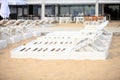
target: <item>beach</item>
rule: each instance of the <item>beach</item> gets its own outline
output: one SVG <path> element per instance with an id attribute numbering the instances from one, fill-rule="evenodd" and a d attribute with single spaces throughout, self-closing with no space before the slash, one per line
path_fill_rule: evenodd
<path id="1" fill-rule="evenodd" d="M 33 59 L 29 58 L 31 59 L 25 58 L 27 59 L 19 59 L 11 58 L 10 55 L 10 51 L 15 48 L 21 45 L 26 44 L 26 42 L 29 42 L 37 38 L 35 37 L 33 37 L 29 39 L 21 41 L 17 43 L 9 45 L 8 46 L 7 48 L 0 50 L 0 80 L 120 80 L 120 34 L 120 21 L 113 21 L 115 22 L 110 22 L 106 28 L 109 31 L 113 31 L 114 33 L 112 39 L 111 45 L 109 51 L 109 55 L 107 59 L 105 60 L 49 60 Z M 65 27 L 65 29 L 75 30 L 83 28 L 85 26 L 79 27 L 79 26 L 83 24 L 73 24 L 72 26 L 65 24 L 57 24 L 58 28 L 60 28 L 59 26 Z M 55 26 L 52 28 L 56 29 L 57 29 Z M 50 28 L 51 31 L 53 29 L 51 28 Z M 76 27 L 73 26 L 78 26 Z M 61 30 L 63 29 L 62 27 Z"/>

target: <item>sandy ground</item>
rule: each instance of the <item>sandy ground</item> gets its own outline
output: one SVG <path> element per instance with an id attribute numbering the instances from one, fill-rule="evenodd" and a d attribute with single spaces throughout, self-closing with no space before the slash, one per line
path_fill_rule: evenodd
<path id="1" fill-rule="evenodd" d="M 56 24 L 51 27 L 44 27 L 40 28 L 41 30 L 41 31 L 46 32 L 50 31 L 48 32 L 52 31 L 56 31 L 57 29 L 57 31 L 64 30 L 69 30 L 70 31 L 75 30 L 79 30 L 84 28 L 85 26 L 82 24 L 78 24 L 73 23 L 69 24 Z M 106 26 L 108 27 L 105 27 L 106 30 L 112 32 L 120 32 L 120 21 L 110 21 L 108 25 Z"/>
<path id="2" fill-rule="evenodd" d="M 11 50 L 16 47 L 27 42 L 31 41 L 32 40 L 36 38 L 34 36 L 33 38 L 26 40 L 22 41 L 18 43 L 11 45 L 10 45 L 6 48 L 2 50 L 0 50 L 0 80 L 120 80 L 120 43 L 120 36 L 116 35 L 114 35 L 112 39 L 111 48 L 110 46 L 109 54 L 110 52 L 108 59 L 106 60 L 94 60 L 96 61 L 88 60 L 46 60 L 28 59 L 18 59 L 10 58 L 10 50 Z M 118 23 L 117 24 L 118 26 Z"/>

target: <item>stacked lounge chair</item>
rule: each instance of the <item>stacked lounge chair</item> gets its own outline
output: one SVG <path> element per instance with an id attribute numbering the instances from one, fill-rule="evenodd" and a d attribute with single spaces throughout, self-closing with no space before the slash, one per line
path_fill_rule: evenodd
<path id="1" fill-rule="evenodd" d="M 89 28 L 85 28 L 84 30 L 78 31 L 58 31 L 51 33 L 50 33 L 45 36 L 39 38 L 30 42 L 25 45 L 20 46 L 12 50 L 11 51 L 11 57 L 14 58 L 27 58 L 44 59 L 46 60 L 51 59 L 66 59 L 83 60 L 87 59 L 94 60 L 105 60 L 108 56 L 108 52 L 111 41 L 112 33 L 110 33 L 104 30 L 105 26 L 107 25 L 108 21 L 102 23 L 97 27 L 93 29 L 95 30 L 90 31 Z"/>

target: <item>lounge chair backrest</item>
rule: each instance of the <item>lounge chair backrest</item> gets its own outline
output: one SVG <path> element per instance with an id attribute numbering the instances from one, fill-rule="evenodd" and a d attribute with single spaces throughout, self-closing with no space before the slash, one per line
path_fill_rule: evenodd
<path id="1" fill-rule="evenodd" d="M 1 31 L 2 35 L 11 36 L 10 31 L 10 29 L 6 27 L 1 27 Z"/>
<path id="2" fill-rule="evenodd" d="M 97 27 L 98 32 L 99 31 L 100 31 L 104 29 L 107 25 L 109 21 L 106 21 L 102 23 Z"/>
<path id="3" fill-rule="evenodd" d="M 107 26 L 108 22 L 109 21 L 106 21 L 102 23 L 96 28 L 98 29 L 96 29 L 94 34 L 90 34 L 93 35 L 87 38 L 88 39 L 84 38 L 84 39 L 80 41 L 79 43 L 78 41 L 78 46 L 81 48 L 88 45 L 88 44 L 92 44 L 93 41 L 94 43 L 94 39 L 95 41 L 98 37 L 98 36 L 102 34 L 104 32 L 102 30 Z M 81 42 L 82 41 L 82 45 Z M 86 32 L 86 31 L 85 30 L 85 32 Z"/>
<path id="4" fill-rule="evenodd" d="M 93 43 L 97 38 L 98 40 L 98 36 L 102 34 L 102 31 L 97 32 L 96 34 L 92 34 L 92 36 L 87 38 L 83 38 L 85 39 L 79 41 L 75 47 L 73 49 L 79 48 L 80 49 L 86 47 L 84 46 L 88 46 L 88 45 Z"/>

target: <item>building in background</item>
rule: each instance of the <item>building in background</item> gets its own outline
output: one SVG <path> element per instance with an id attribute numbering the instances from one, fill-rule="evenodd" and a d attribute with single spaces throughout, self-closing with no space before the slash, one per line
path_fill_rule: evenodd
<path id="1" fill-rule="evenodd" d="M 120 0 L 23 0 L 26 1 L 26 4 L 22 5 L 13 5 L 9 4 L 10 6 L 11 13 L 15 14 L 15 12 L 18 17 L 24 17 L 29 16 L 41 18 L 47 17 L 60 16 L 74 16 L 72 17 L 77 16 L 92 16 L 97 15 L 99 16 L 104 15 L 108 16 L 111 20 L 120 20 Z"/>

